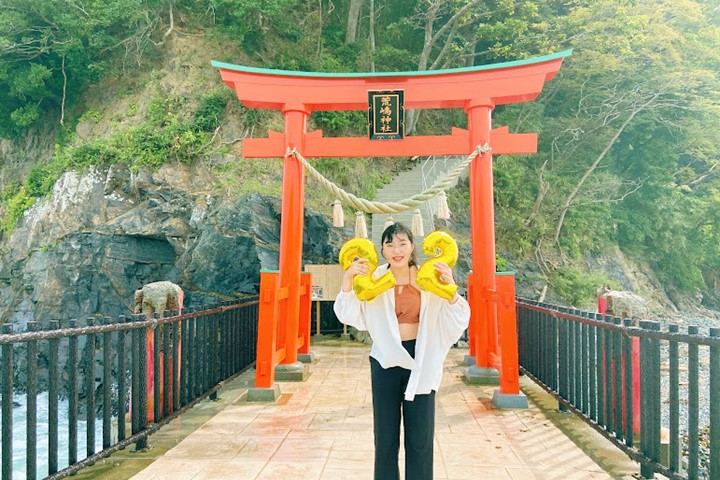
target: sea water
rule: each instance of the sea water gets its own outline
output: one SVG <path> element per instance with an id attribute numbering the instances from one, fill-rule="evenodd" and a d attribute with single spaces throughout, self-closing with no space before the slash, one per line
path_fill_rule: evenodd
<path id="1" fill-rule="evenodd" d="M 26 438 L 27 426 L 27 400 L 25 394 L 13 394 L 14 407 L 13 411 L 12 438 L 12 480 L 24 480 L 26 476 L 26 468 L 27 446 Z M 37 395 L 37 442 L 36 446 L 37 456 L 37 478 L 43 478 L 48 476 L 48 460 L 49 416 L 48 395 L 46 391 Z M 58 469 L 62 470 L 68 466 L 69 429 L 67 400 L 59 400 L 58 405 Z M 85 421 L 78 421 L 77 426 L 78 443 L 77 448 L 77 462 L 87 458 L 86 439 L 86 433 L 87 429 Z M 102 420 L 96 421 L 95 444 L 95 452 L 102 451 Z M 0 437 L 0 446 L 3 441 Z"/>

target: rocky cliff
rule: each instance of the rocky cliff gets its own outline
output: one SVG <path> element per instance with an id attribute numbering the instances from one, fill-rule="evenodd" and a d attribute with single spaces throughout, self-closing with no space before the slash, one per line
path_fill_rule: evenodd
<path id="1" fill-rule="evenodd" d="M 232 201 L 211 192 L 208 173 L 199 165 L 168 164 L 155 173 L 115 168 L 104 171 L 93 169 L 83 175 L 68 172 L 56 184 L 52 195 L 36 203 L 18 224 L 8 241 L 0 266 L 0 316 L 4 322 L 13 322 L 22 331 L 29 320 L 41 322 L 98 315 L 113 316 L 131 313 L 133 292 L 143 284 L 160 280 L 172 280 L 185 290 L 186 305 L 199 305 L 257 293 L 260 269 L 277 269 L 280 228 L 280 199 L 252 193 Z M 350 232 L 334 228 L 319 214 L 306 212 L 303 262 L 323 264 L 336 257 L 340 246 Z"/>

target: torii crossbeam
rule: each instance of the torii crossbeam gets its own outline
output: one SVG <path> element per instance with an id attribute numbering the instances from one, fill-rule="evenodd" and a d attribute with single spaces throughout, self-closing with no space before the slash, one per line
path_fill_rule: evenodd
<path id="1" fill-rule="evenodd" d="M 517 370 L 517 355 L 512 366 L 499 345 L 513 345 L 509 340 L 497 337 L 517 334 L 498 328 L 492 166 L 492 154 L 527 154 L 537 152 L 537 134 L 511 134 L 507 127 L 492 129 L 491 113 L 496 105 L 535 100 L 545 84 L 557 74 L 564 58 L 571 54 L 570 50 L 526 60 L 463 68 L 433 71 L 366 73 L 317 73 L 274 70 L 211 62 L 219 70 L 223 81 L 236 92 L 238 99 L 247 107 L 282 111 L 285 119 L 284 133 L 269 132 L 269 138 L 243 139 L 243 155 L 247 158 L 284 158 L 279 274 L 279 289 L 288 295 L 278 311 L 278 321 L 286 323 L 280 330 L 287 338 L 283 364 L 297 364 L 297 352 L 307 352 L 307 342 L 297 342 L 301 289 L 302 251 L 305 171 L 299 160 L 286 152 L 293 148 L 304 157 L 426 156 L 431 155 L 468 155 L 479 146 L 489 145 L 492 151 L 475 157 L 469 167 L 472 262 L 472 274 L 468 279 L 469 300 L 472 312 L 470 353 L 475 356 L 475 368 L 482 372 L 500 367 L 501 391 L 510 395 L 518 393 L 517 379 L 503 385 L 502 378 L 506 371 Z M 468 117 L 468 129 L 453 128 L 449 135 L 413 136 L 391 140 L 378 140 L 361 137 L 325 138 L 320 131 L 306 132 L 307 120 L 313 111 L 368 110 L 368 93 L 374 91 L 403 91 L 405 109 L 463 108 Z M 273 379 L 271 372 L 258 388 L 268 388 Z M 303 343 L 299 350 L 294 346 Z"/>

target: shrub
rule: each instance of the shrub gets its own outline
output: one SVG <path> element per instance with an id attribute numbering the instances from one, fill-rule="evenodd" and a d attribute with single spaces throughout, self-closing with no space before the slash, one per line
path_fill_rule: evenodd
<path id="1" fill-rule="evenodd" d="M 571 305 L 580 306 L 591 304 L 596 295 L 598 286 L 609 284 L 609 280 L 605 274 L 601 272 L 596 272 L 586 273 L 575 267 L 569 266 L 561 267 L 554 271 L 551 277 L 551 283 L 557 294 Z"/>

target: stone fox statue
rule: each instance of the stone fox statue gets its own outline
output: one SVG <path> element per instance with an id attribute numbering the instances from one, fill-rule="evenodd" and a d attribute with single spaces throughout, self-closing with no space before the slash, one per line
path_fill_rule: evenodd
<path id="1" fill-rule="evenodd" d="M 156 312 L 160 314 L 165 310 L 172 312 L 176 309 L 180 315 L 182 312 L 184 296 L 183 290 L 177 285 L 168 281 L 162 281 L 146 284 L 140 289 L 135 291 L 134 298 L 135 305 L 134 312 L 136 314 L 142 313 L 150 317 Z"/>

